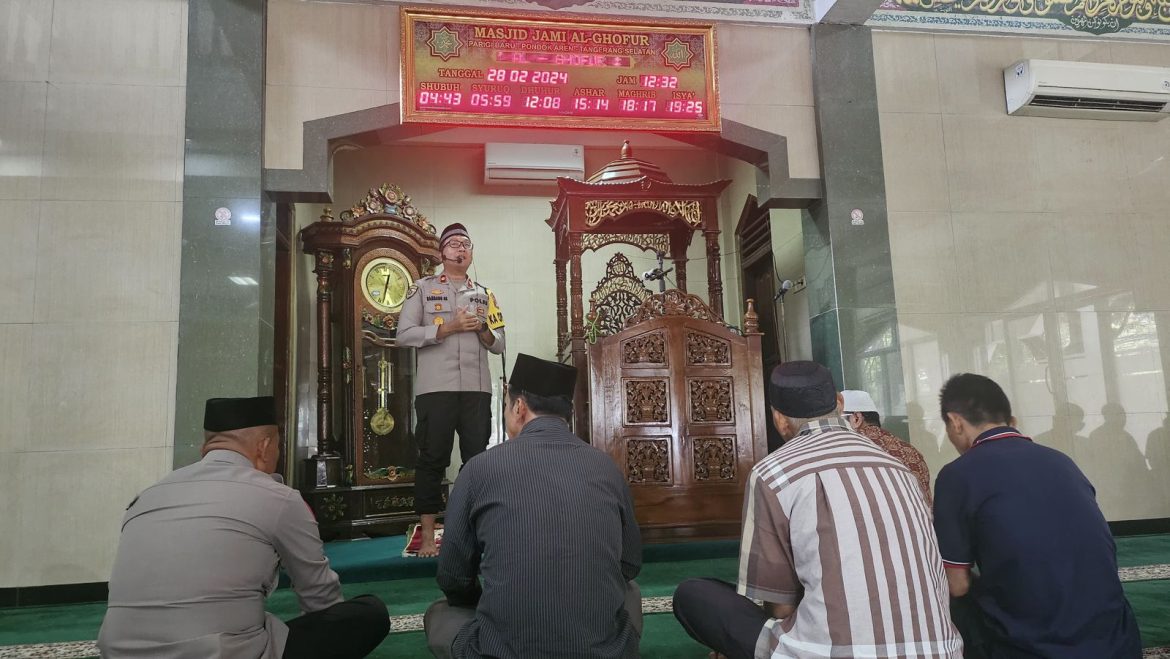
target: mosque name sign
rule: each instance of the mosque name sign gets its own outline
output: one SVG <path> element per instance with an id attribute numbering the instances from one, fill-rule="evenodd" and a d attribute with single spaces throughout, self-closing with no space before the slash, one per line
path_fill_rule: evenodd
<path id="1" fill-rule="evenodd" d="M 404 122 L 529 127 L 562 127 L 680 131 L 718 131 L 720 127 L 713 25 L 687 22 L 638 23 L 615 20 L 570 20 L 467 10 L 456 14 L 412 8 L 402 8 L 402 118 Z"/>

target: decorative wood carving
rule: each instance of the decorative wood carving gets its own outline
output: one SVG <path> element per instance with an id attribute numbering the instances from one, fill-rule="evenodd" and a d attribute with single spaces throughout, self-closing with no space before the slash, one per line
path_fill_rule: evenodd
<path id="1" fill-rule="evenodd" d="M 622 466 L 631 485 L 636 515 L 645 539 L 665 540 L 736 537 L 741 531 L 741 516 L 746 480 L 754 464 L 767 454 L 765 423 L 767 416 L 759 334 L 740 335 L 720 321 L 695 319 L 689 315 L 662 315 L 587 346 L 591 399 L 592 442 Z M 666 364 L 630 363 L 638 351 L 647 351 L 649 336 L 662 336 Z M 655 469 L 645 467 L 666 462 L 669 481 L 654 481 Z M 676 291 L 669 306 L 675 311 L 688 308 Z M 632 441 L 666 441 L 665 447 L 633 446 Z"/>
<path id="2" fill-rule="evenodd" d="M 667 391 L 667 381 L 662 378 L 652 380 L 629 380 L 625 381 L 626 397 L 626 410 L 625 415 L 626 423 L 631 425 L 640 424 L 663 424 L 669 422 Z"/>
<path id="3" fill-rule="evenodd" d="M 730 347 L 729 343 L 718 338 L 693 331 L 688 331 L 686 335 L 686 347 L 687 363 L 691 365 L 731 365 Z"/>
<path id="4" fill-rule="evenodd" d="M 582 247 L 584 251 L 596 250 L 609 244 L 620 243 L 635 246 L 645 251 L 652 251 L 656 253 L 668 253 L 670 249 L 670 236 L 664 233 L 656 234 L 591 233 L 590 233 L 582 235 Z"/>
<path id="5" fill-rule="evenodd" d="M 585 223 L 587 227 L 595 227 L 606 221 L 615 219 L 631 211 L 640 210 L 652 210 L 671 218 L 683 220 L 687 225 L 697 228 L 703 224 L 703 212 L 702 203 L 697 200 L 651 199 L 632 200 L 628 199 L 612 200 L 594 199 L 585 202 Z"/>
<path id="6" fill-rule="evenodd" d="M 546 223 L 553 232 L 555 243 L 554 263 L 571 263 L 568 275 L 568 303 L 565 308 L 558 306 L 558 358 L 575 366 L 580 374 L 574 402 L 573 429 L 588 442 L 591 429 L 589 390 L 585 379 L 589 369 L 583 307 L 581 252 L 617 242 L 670 255 L 678 288 L 686 291 L 686 253 L 696 231 L 719 233 L 719 197 L 731 181 L 722 180 L 699 184 L 673 183 L 659 167 L 641 161 L 631 170 L 624 161 L 605 166 L 603 172 L 621 172 L 618 178 L 594 175 L 587 182 L 561 177 L 557 182 L 559 190 Z M 709 299 L 722 303 L 720 275 L 716 266 L 714 276 L 708 276 Z M 613 314 L 598 315 L 611 323 L 622 318 Z M 558 281 L 558 294 L 566 286 Z"/>
<path id="7" fill-rule="evenodd" d="M 690 421 L 698 423 L 730 423 L 734 418 L 732 399 L 732 383 L 730 378 L 697 378 L 689 381 Z"/>
<path id="8" fill-rule="evenodd" d="M 650 295 L 626 320 L 625 326 L 629 328 L 639 323 L 665 316 L 684 316 L 718 323 L 722 325 L 726 325 L 702 299 L 692 294 L 687 294 L 675 289 L 671 289 L 661 293 Z"/>
<path id="9" fill-rule="evenodd" d="M 745 301 L 747 305 L 743 320 L 743 328 L 745 334 L 759 334 L 759 317 L 754 307 L 754 299 L 749 298 Z"/>
<path id="10" fill-rule="evenodd" d="M 736 463 L 735 441 L 734 437 L 698 437 L 693 440 L 693 462 L 695 469 L 695 480 L 700 481 L 711 481 L 718 480 L 727 481 L 735 479 Z"/>
<path id="11" fill-rule="evenodd" d="M 664 333 L 656 332 L 636 337 L 622 343 L 622 365 L 646 364 L 667 365 L 666 343 Z"/>
<path id="12" fill-rule="evenodd" d="M 627 452 L 626 460 L 628 481 L 635 484 L 654 483 L 670 483 L 669 446 L 669 439 L 642 439 L 626 438 Z"/>
<path id="13" fill-rule="evenodd" d="M 635 274 L 633 266 L 626 256 L 616 252 L 607 264 L 605 274 L 590 295 L 590 311 L 598 313 L 598 336 L 609 336 L 622 330 L 625 326 L 625 320 L 653 293 L 643 285 L 642 279 Z"/>
<path id="14" fill-rule="evenodd" d="M 717 317 L 722 319 L 723 301 L 723 289 L 721 277 L 719 238 L 719 231 L 705 231 L 707 250 L 707 256 L 710 308 Z"/>
<path id="15" fill-rule="evenodd" d="M 414 223 L 429 233 L 435 233 L 435 228 L 428 220 L 413 204 L 410 196 L 404 192 L 401 186 L 385 183 L 377 188 L 371 188 L 363 199 L 349 209 L 341 212 L 340 217 L 342 222 L 350 221 L 359 216 L 369 214 L 385 214 L 398 216 L 406 219 Z"/>

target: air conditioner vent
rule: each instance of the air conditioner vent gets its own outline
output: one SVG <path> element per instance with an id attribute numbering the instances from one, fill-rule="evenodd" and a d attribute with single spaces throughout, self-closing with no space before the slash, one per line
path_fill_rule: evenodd
<path id="1" fill-rule="evenodd" d="M 1029 103 L 1034 106 L 1067 109 L 1103 110 L 1134 112 L 1159 113 L 1166 110 L 1167 103 L 1163 102 L 1132 100 L 1091 98 L 1073 96 L 1049 95 L 1037 95 Z"/>
<path id="2" fill-rule="evenodd" d="M 1015 115 L 1095 120 L 1159 121 L 1170 115 L 1170 68 L 1089 62 L 1038 60 L 1022 60 L 1003 70 L 1007 113 Z"/>

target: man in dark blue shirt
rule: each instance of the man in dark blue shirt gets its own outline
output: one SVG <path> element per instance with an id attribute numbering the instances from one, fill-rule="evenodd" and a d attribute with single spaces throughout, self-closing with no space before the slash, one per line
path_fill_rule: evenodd
<path id="1" fill-rule="evenodd" d="M 1057 451 L 1034 443 L 1015 429 L 1009 399 L 995 382 L 978 374 L 960 374 L 949 379 L 940 393 L 940 406 L 948 437 L 961 456 L 940 471 L 936 480 L 934 522 L 952 597 L 952 613 L 968 647 L 968 657 L 1058 657 L 1062 659 L 1138 658 L 1142 655 L 1139 630 L 1117 574 L 1115 543 L 1095 499 L 1095 490 L 1071 459 Z M 963 616 L 973 602 L 975 611 Z"/>

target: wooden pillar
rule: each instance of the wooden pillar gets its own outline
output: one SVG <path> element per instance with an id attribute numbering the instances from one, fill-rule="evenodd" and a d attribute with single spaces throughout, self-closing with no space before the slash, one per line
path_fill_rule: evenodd
<path id="1" fill-rule="evenodd" d="M 723 303 L 723 289 L 721 278 L 719 235 L 719 230 L 709 230 L 704 232 L 706 240 L 706 247 L 708 267 L 708 282 L 710 306 L 721 320 L 724 312 Z"/>
<path id="2" fill-rule="evenodd" d="M 317 437 L 319 455 L 337 455 L 336 443 L 332 433 L 332 403 L 331 312 L 334 254 L 326 250 L 317 250 L 315 257 L 316 267 L 314 271 L 317 276 L 318 382 L 317 400 L 318 404 Z"/>
<path id="3" fill-rule="evenodd" d="M 690 233 L 684 236 L 680 236 L 670 235 L 670 242 L 671 257 L 675 271 L 675 278 L 678 290 L 682 291 L 683 293 L 687 293 L 687 248 L 689 244 Z"/>
<path id="4" fill-rule="evenodd" d="M 557 358 L 563 357 L 569 343 L 568 314 L 568 304 L 566 286 L 566 262 L 562 259 L 554 259 L 556 282 L 557 341 Z"/>
<path id="5" fill-rule="evenodd" d="M 588 407 L 588 395 L 589 377 L 584 334 L 583 293 L 581 258 L 582 250 L 580 234 L 571 233 L 569 237 L 569 247 L 571 267 L 570 278 L 570 302 L 571 306 L 570 339 L 573 366 L 577 369 L 577 382 L 574 398 L 574 433 L 589 442 L 590 426 L 590 415 Z"/>

